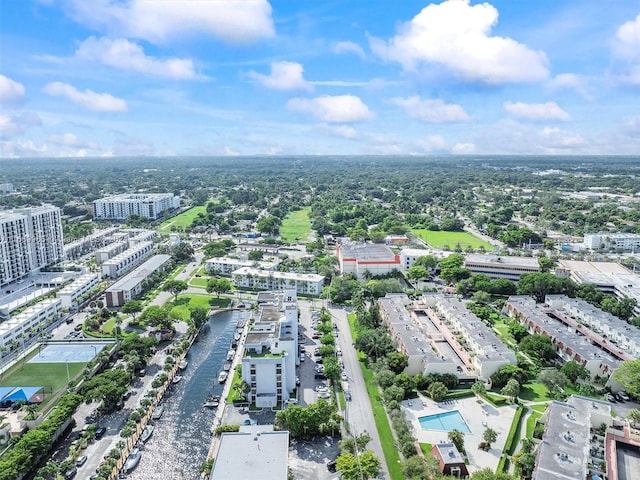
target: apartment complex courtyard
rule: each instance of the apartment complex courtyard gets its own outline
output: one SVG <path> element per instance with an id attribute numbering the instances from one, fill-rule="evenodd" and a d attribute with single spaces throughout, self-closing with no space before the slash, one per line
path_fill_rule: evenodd
<path id="1" fill-rule="evenodd" d="M 464 443 L 469 464 L 467 466 L 470 473 L 485 468 L 495 469 L 502 453 L 502 448 L 507 438 L 516 410 L 517 406 L 513 405 L 497 408 L 483 400 L 472 397 L 446 401 L 438 403 L 424 396 L 415 399 L 402 401 L 402 407 L 411 425 L 416 438 L 422 444 L 428 444 L 449 443 L 448 430 L 454 428 L 463 431 L 465 424 L 468 429 L 464 436 Z M 487 452 L 477 447 L 483 440 L 483 433 L 488 427 L 498 432 L 497 440 Z M 446 414 L 440 423 L 432 417 L 425 422 L 424 417 Z M 425 429 L 421 424 L 420 418 L 427 424 Z M 455 415 L 456 410 L 460 415 Z"/>

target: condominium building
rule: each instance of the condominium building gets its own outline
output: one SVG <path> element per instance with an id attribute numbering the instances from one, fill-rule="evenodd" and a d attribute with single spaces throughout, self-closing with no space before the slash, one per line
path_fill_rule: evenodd
<path id="1" fill-rule="evenodd" d="M 215 275 L 230 276 L 234 271 L 243 267 L 256 268 L 266 271 L 275 271 L 279 262 L 254 261 L 225 257 L 215 257 L 205 261 L 205 269 L 209 275 Z"/>
<path id="2" fill-rule="evenodd" d="M 152 241 L 157 236 L 157 232 L 153 230 L 145 229 L 128 229 L 123 231 L 129 235 L 128 242 L 129 248 L 133 247 L 139 243 Z"/>
<path id="3" fill-rule="evenodd" d="M 594 250 L 601 249 L 612 249 L 626 251 L 636 252 L 640 250 L 640 235 L 631 233 L 599 232 L 601 233 L 589 234 L 585 234 L 583 244 L 586 249 Z"/>
<path id="4" fill-rule="evenodd" d="M 67 260 L 74 260 L 97 249 L 108 245 L 112 240 L 112 236 L 120 230 L 116 227 L 111 227 L 109 228 L 96 230 L 91 234 L 72 241 L 64 246 L 64 258 Z"/>
<path id="5" fill-rule="evenodd" d="M 324 283 L 324 276 L 315 274 L 304 274 L 292 272 L 284 272 L 264 270 L 248 267 L 242 267 L 232 272 L 231 276 L 233 284 L 237 287 L 264 290 L 273 290 L 294 289 L 299 294 L 310 295 L 317 296 L 321 294 Z"/>
<path id="6" fill-rule="evenodd" d="M 26 208 L 0 212 L 0 286 L 4 285 L 24 277 L 30 273 L 43 267 L 57 263 L 63 260 L 64 250 L 60 208 L 46 205 L 40 207 Z"/>
<path id="7" fill-rule="evenodd" d="M 444 258 L 447 254 L 445 252 L 433 250 L 423 249 L 407 248 L 403 248 L 400 252 L 400 256 L 401 268 L 405 273 L 411 268 L 417 259 L 423 257 L 428 256 L 432 256 L 438 258 Z"/>
<path id="8" fill-rule="evenodd" d="M 128 247 L 128 242 L 116 242 L 108 245 L 95 251 L 95 255 L 96 263 L 99 265 L 109 260 L 119 254 L 125 251 Z"/>
<path id="9" fill-rule="evenodd" d="M 10 351 L 14 349 L 27 338 L 30 338 L 37 334 L 59 317 L 62 311 L 62 301 L 58 298 L 53 299 L 46 299 L 28 308 L 19 314 L 0 324 L 0 357 L 7 355 Z"/>
<path id="10" fill-rule="evenodd" d="M 556 311 L 546 304 L 536 304 L 535 300 L 528 296 L 510 296 L 504 307 L 504 312 L 524 325 L 531 334 L 542 334 L 550 338 L 559 357 L 565 362 L 572 360 L 584 366 L 590 373 L 592 377 L 599 376 L 609 377 L 622 361 L 633 358 L 612 344 L 601 336 L 561 312 Z"/>
<path id="11" fill-rule="evenodd" d="M 172 194 L 168 193 L 152 193 L 148 194 L 128 194 L 116 195 L 100 199 L 93 202 L 94 215 L 97 220 L 124 220 L 131 215 L 137 215 L 154 220 L 158 218 L 163 211 L 174 209 L 180 207 L 180 199 Z"/>
<path id="12" fill-rule="evenodd" d="M 60 290 L 56 293 L 56 297 L 60 299 L 62 303 L 62 308 L 69 309 L 78 307 L 78 301 L 85 295 L 92 291 L 100 282 L 100 278 L 99 274 L 93 273 L 80 276 L 71 283 Z"/>
<path id="13" fill-rule="evenodd" d="M 295 367 L 299 364 L 298 351 L 298 322 L 297 299 L 295 290 L 287 289 L 277 296 L 277 302 L 262 304 L 253 324 L 248 332 L 245 340 L 242 361 L 242 379 L 251 387 L 248 396 L 249 402 L 260 408 L 271 408 L 284 405 L 296 387 L 295 380 Z"/>
<path id="14" fill-rule="evenodd" d="M 366 243 L 347 243 L 336 245 L 336 255 L 339 262 L 340 272 L 345 275 L 350 273 L 359 279 L 369 278 L 373 276 L 380 276 L 387 275 L 395 271 L 400 271 L 402 266 L 400 256 L 394 253 L 387 245 Z"/>
<path id="15" fill-rule="evenodd" d="M 171 259 L 170 255 L 160 254 L 162 255 L 156 255 L 146 261 L 124 277 L 105 290 L 105 302 L 107 307 L 120 307 L 128 301 L 136 298 L 143 290 L 144 281 L 154 273 L 165 269 Z"/>
<path id="16" fill-rule="evenodd" d="M 607 471 L 605 447 L 605 437 L 601 435 L 600 426 L 611 427 L 613 423 L 610 404 L 589 398 L 572 395 L 566 402 L 552 401 L 539 421 L 545 425 L 543 437 L 537 448 L 532 480 L 584 480 L 588 478 L 607 478 Z M 609 465 L 612 469 L 615 465 Z"/>
<path id="17" fill-rule="evenodd" d="M 541 272 L 537 258 L 527 257 L 506 256 L 469 254 L 465 256 L 464 266 L 474 274 L 484 274 L 492 278 L 505 278 L 515 281 L 519 280 L 521 275 L 527 273 L 534 273 Z"/>
<path id="18" fill-rule="evenodd" d="M 102 274 L 111 278 L 116 278 L 126 273 L 138 265 L 148 257 L 151 255 L 154 249 L 154 244 L 151 242 L 142 242 L 133 247 L 128 249 L 102 264 Z"/>

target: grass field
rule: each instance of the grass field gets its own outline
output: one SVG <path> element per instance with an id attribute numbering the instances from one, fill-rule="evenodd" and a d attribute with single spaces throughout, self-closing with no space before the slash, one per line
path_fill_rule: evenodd
<path id="1" fill-rule="evenodd" d="M 305 243 L 309 242 L 308 237 L 311 232 L 311 223 L 309 217 L 310 207 L 304 207 L 303 209 L 291 212 L 283 219 L 280 229 L 280 237 L 287 242 L 292 243 L 298 242 Z"/>
<path id="2" fill-rule="evenodd" d="M 548 401 L 553 400 L 548 394 L 548 390 L 546 386 L 541 383 L 535 382 L 530 382 L 532 383 L 527 383 L 522 386 L 518 396 L 522 399 L 535 402 Z"/>
<path id="3" fill-rule="evenodd" d="M 160 225 L 159 232 L 163 234 L 167 234 L 171 233 L 171 226 L 183 229 L 190 226 L 194 218 L 200 213 L 206 213 L 206 206 L 196 206 L 164 222 Z"/>
<path id="4" fill-rule="evenodd" d="M 0 386 L 41 386 L 45 387 L 45 393 L 49 394 L 56 392 L 67 385 L 67 365 L 68 367 L 69 379 L 73 379 L 86 365 L 86 363 L 26 363 L 13 369 L 11 373 L 0 382 Z"/>
<path id="5" fill-rule="evenodd" d="M 476 249 L 483 247 L 489 252 L 495 248 L 489 243 L 469 233 L 465 232 L 434 231 L 423 229 L 413 229 L 412 232 L 418 236 L 424 241 L 434 248 L 443 248 L 447 247 L 453 251 L 459 244 L 464 251 L 469 247 Z"/>
<path id="6" fill-rule="evenodd" d="M 185 294 L 177 296 L 179 299 L 188 298 L 190 299 L 188 306 L 196 306 L 203 307 L 209 309 L 213 305 L 217 306 L 221 308 L 227 308 L 231 300 L 231 299 L 227 297 L 221 297 L 219 300 L 215 295 L 203 294 Z"/>

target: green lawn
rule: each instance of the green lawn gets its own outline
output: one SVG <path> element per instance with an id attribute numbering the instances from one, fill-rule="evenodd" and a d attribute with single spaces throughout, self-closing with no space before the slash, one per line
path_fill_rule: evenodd
<path id="1" fill-rule="evenodd" d="M 536 402 L 545 401 L 549 401 L 553 399 L 548 395 L 548 390 L 543 384 L 536 382 L 525 383 L 521 388 L 518 396 L 522 399 Z"/>
<path id="2" fill-rule="evenodd" d="M 204 277 L 201 277 L 197 278 L 192 278 L 188 281 L 188 285 L 193 287 L 206 288 L 209 278 L 210 277 L 202 278 Z"/>
<path id="3" fill-rule="evenodd" d="M 41 386 L 45 387 L 45 393 L 49 394 L 54 393 L 66 386 L 67 380 L 67 365 L 70 380 L 74 378 L 87 364 L 83 362 L 73 363 L 26 363 L 14 370 L 0 382 L 0 386 Z"/>
<path id="4" fill-rule="evenodd" d="M 300 242 L 305 244 L 309 241 L 308 237 L 311 232 L 311 223 L 309 217 L 310 207 L 304 207 L 303 209 L 291 212 L 286 215 L 279 230 L 281 238 L 287 242 L 292 243 Z"/>
<path id="5" fill-rule="evenodd" d="M 215 295 L 201 294 L 182 294 L 177 297 L 180 299 L 188 298 L 189 300 L 188 306 L 197 306 L 207 308 L 207 309 L 214 305 L 223 308 L 227 308 L 231 299 L 227 297 L 222 297 L 218 299 Z"/>
<path id="6" fill-rule="evenodd" d="M 159 232 L 162 234 L 167 234 L 171 233 L 171 227 L 181 228 L 183 229 L 190 226 L 195 218 L 200 213 L 206 214 L 206 206 L 196 206 L 162 223 L 159 228 Z"/>
<path id="7" fill-rule="evenodd" d="M 420 448 L 425 456 L 426 457 L 427 457 L 431 456 L 431 452 L 433 445 L 429 443 L 419 443 Z"/>
<path id="8" fill-rule="evenodd" d="M 526 429 L 526 438 L 532 438 L 536 422 L 542 415 L 542 413 L 535 411 L 531 413 L 531 415 L 527 418 Z"/>
<path id="9" fill-rule="evenodd" d="M 433 231 L 422 229 L 412 229 L 412 232 L 420 237 L 424 241 L 434 248 L 443 248 L 447 247 L 453 251 L 458 245 L 464 250 L 469 246 L 474 249 L 484 247 L 488 252 L 495 248 L 489 243 L 469 233 L 465 232 Z"/>
<path id="10" fill-rule="evenodd" d="M 177 318 L 182 321 L 186 322 L 190 319 L 191 313 L 189 309 L 186 305 L 180 305 L 174 306 L 171 310 L 171 318 Z"/>

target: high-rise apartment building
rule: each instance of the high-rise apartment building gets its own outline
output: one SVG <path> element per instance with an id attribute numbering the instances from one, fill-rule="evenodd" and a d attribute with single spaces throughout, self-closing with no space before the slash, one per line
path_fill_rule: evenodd
<path id="1" fill-rule="evenodd" d="M 116 195 L 99 199 L 93 202 L 94 211 L 94 215 L 97 220 L 124 220 L 131 215 L 137 215 L 154 220 L 158 218 L 163 211 L 178 208 L 180 205 L 180 199 L 170 193 L 153 193 L 149 194 L 128 194 Z"/>
<path id="2" fill-rule="evenodd" d="M 27 208 L 0 212 L 0 286 L 4 285 L 21 278 L 35 270 L 62 261 L 64 256 L 61 217 L 60 208 L 48 205 L 39 207 Z"/>

